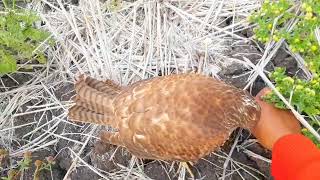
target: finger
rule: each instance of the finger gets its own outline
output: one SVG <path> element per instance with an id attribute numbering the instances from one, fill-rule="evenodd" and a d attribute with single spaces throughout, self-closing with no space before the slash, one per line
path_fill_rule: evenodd
<path id="1" fill-rule="evenodd" d="M 266 87 L 262 89 L 256 96 L 257 97 L 265 96 L 266 95 L 272 92 L 272 89 L 268 87 Z"/>
<path id="2" fill-rule="evenodd" d="M 272 92 L 271 88 L 267 87 L 263 88 L 255 97 L 256 101 L 260 102 L 261 100 L 262 102 L 262 97 Z"/>

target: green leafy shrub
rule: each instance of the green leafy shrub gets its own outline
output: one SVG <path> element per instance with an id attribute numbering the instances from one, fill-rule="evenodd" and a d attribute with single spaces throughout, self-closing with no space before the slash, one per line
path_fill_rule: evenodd
<path id="1" fill-rule="evenodd" d="M 18 9 L 14 8 L 15 0 L 12 5 L 13 8 L 9 8 L 6 1 L 2 1 L 5 6 L 4 11 L 0 15 L 0 74 L 8 73 L 13 72 L 17 70 L 17 62 L 25 62 L 31 60 L 35 60 L 41 63 L 45 63 L 46 59 L 41 49 L 37 49 L 43 41 L 47 39 L 50 34 L 43 30 L 38 29 L 33 25 L 40 20 L 38 16 L 33 12 L 28 10 L 22 9 Z"/>
<path id="2" fill-rule="evenodd" d="M 306 80 L 287 76 L 284 68 L 278 68 L 270 74 L 270 78 L 275 81 L 276 89 L 301 113 L 308 115 L 311 119 L 310 124 L 316 129 L 320 128 L 320 123 L 316 118 L 320 113 L 320 58 L 319 43 L 316 37 L 315 30 L 320 25 L 320 21 L 319 17 L 320 13 L 320 1 L 316 0 L 302 0 L 300 3 L 295 1 L 286 0 L 272 1 L 266 0 L 262 6 L 261 10 L 255 13 L 250 17 L 250 21 L 256 23 L 258 27 L 254 28 L 255 38 L 260 42 L 265 43 L 273 40 L 277 42 L 283 38 L 288 43 L 290 50 L 294 53 L 299 53 L 304 59 L 307 67 L 313 75 L 311 80 Z M 266 101 L 274 103 L 277 108 L 287 108 L 284 104 L 274 92 L 265 97 Z M 320 144 L 312 134 L 304 128 L 301 132 L 320 146 Z M 292 29 L 288 30 L 288 25 L 296 23 Z"/>

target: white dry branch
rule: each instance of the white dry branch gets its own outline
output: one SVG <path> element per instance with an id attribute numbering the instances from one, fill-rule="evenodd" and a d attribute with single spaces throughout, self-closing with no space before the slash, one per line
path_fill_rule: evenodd
<path id="1" fill-rule="evenodd" d="M 242 36 L 240 32 L 250 28 L 246 18 L 253 12 L 261 7 L 260 0 L 243 0 L 239 1 L 209 0 L 184 1 L 178 0 L 139 0 L 133 1 L 123 0 L 115 7 L 110 3 L 114 0 L 103 1 L 95 0 L 80 0 L 78 6 L 61 0 L 35 0 L 27 5 L 38 13 L 45 23 L 45 27 L 52 35 L 56 41 L 55 47 L 47 47 L 48 62 L 41 71 L 25 74 L 31 77 L 29 81 L 19 84 L 15 88 L 2 86 L 0 97 L 0 145 L 9 150 L 12 156 L 18 156 L 27 151 L 33 151 L 54 146 L 61 140 L 68 141 L 75 144 L 69 150 L 73 159 L 72 164 L 64 179 L 68 179 L 70 174 L 79 166 L 85 166 L 104 179 L 148 179 L 140 167 L 141 162 L 132 157 L 129 167 L 120 166 L 121 170 L 112 173 L 102 171 L 84 161 L 84 150 L 90 141 L 97 139 L 94 133 L 95 126 L 81 126 L 68 121 L 66 114 L 67 108 L 73 104 L 69 99 L 62 100 L 57 96 L 56 92 L 67 84 L 73 84 L 75 78 L 80 74 L 86 74 L 98 79 L 111 79 L 122 85 L 127 85 L 139 80 L 161 75 L 194 71 L 198 68 L 205 74 L 219 78 L 218 73 L 222 66 L 237 62 L 250 69 L 239 76 L 248 75 L 246 88 L 250 87 L 259 75 L 263 76 L 263 70 L 277 52 L 281 44 L 272 42 L 267 45 L 258 64 L 252 64 L 250 60 L 244 59 L 236 59 L 230 55 L 231 48 L 242 43 L 247 43 L 253 39 Z M 226 160 L 225 167 L 220 167 L 213 162 L 209 162 L 221 171 L 220 177 L 224 179 L 236 173 L 243 178 L 241 171 L 250 175 L 254 178 L 259 179 L 252 172 L 261 173 L 244 164 L 233 160 L 231 156 L 238 142 L 238 137 L 231 151 L 227 154 L 212 154 Z M 19 146 L 12 146 L 13 142 L 19 142 L 15 134 L 15 130 L 31 126 L 32 130 L 23 134 L 22 139 L 25 143 Z M 66 124 L 79 128 L 81 132 L 73 133 L 59 127 Z M 33 115 L 32 121 L 21 122 L 20 118 L 29 115 Z M 183 168 L 178 172 L 180 179 L 184 179 L 186 170 Z M 301 115 L 297 115 L 303 124 L 308 126 Z M 74 92 L 70 91 L 63 96 L 69 97 Z M 173 164 L 166 172 L 174 171 Z M 271 83 L 267 78 L 263 77 L 267 84 Z M 304 60 L 297 58 L 302 65 Z M 242 56 L 250 54 L 243 51 Z M 0 84 L 5 84 L 0 77 Z M 294 26 L 293 21 L 288 28 Z M 75 140 L 71 137 L 80 137 Z M 231 168 L 226 169 L 229 163 Z M 253 155 L 261 159 L 265 158 Z"/>

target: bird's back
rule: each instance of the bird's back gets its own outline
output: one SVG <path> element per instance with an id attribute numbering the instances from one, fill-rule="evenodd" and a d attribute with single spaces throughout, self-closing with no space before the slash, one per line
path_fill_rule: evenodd
<path id="1" fill-rule="evenodd" d="M 194 74 L 182 74 L 155 78 L 141 82 L 123 89 L 116 97 L 113 102 L 115 120 L 119 123 L 119 132 L 121 140 L 125 146 L 135 154 L 144 154 L 155 159 L 176 160 L 196 160 L 210 152 L 222 144 L 236 127 L 244 127 L 251 128 L 253 123 L 250 121 L 256 121 L 259 117 L 259 108 L 251 96 L 241 90 L 235 88 L 224 83 L 205 76 Z"/>

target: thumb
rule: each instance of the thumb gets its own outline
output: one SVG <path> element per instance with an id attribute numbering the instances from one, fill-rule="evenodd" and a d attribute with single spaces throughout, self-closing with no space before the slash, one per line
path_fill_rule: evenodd
<path id="1" fill-rule="evenodd" d="M 268 87 L 266 87 L 261 90 L 259 92 L 255 97 L 255 100 L 259 102 L 262 101 L 262 97 L 272 92 L 272 89 Z"/>

